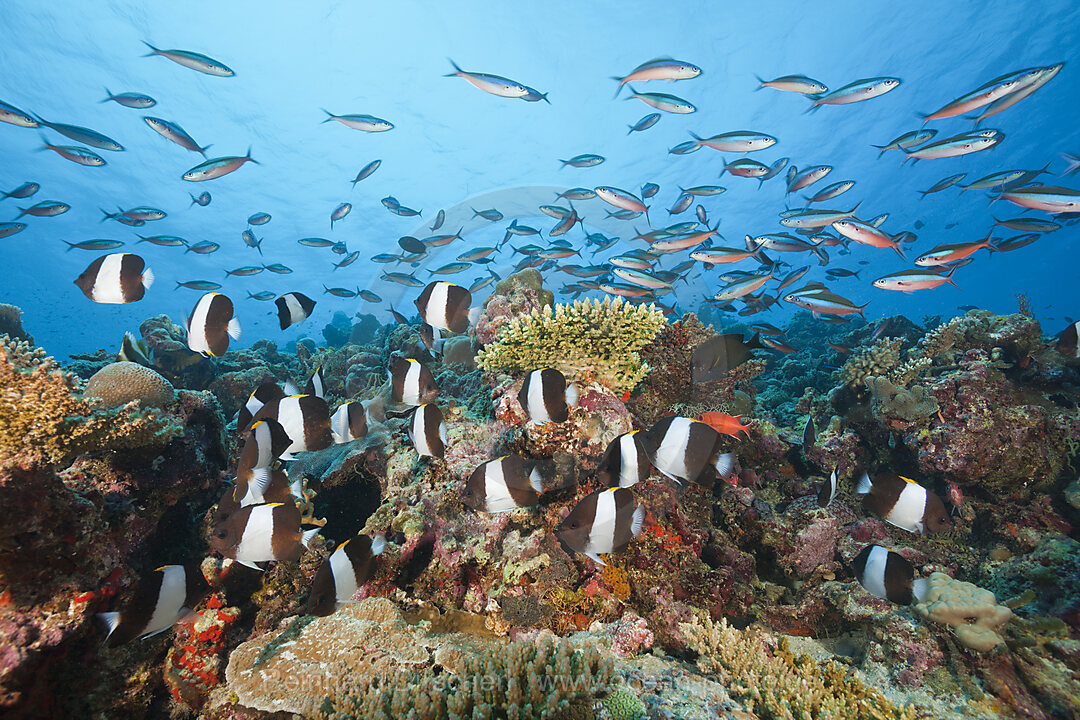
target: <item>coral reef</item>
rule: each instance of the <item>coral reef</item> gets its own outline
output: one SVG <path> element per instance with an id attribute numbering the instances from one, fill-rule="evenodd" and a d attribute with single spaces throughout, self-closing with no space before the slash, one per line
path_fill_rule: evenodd
<path id="1" fill-rule="evenodd" d="M 0 303 L 0 335 L 8 335 L 11 339 L 24 341 L 33 346 L 33 338 L 24 329 L 22 325 L 22 318 L 23 312 L 19 307 L 8 304 Z"/>
<path id="2" fill-rule="evenodd" d="M 997 603 L 993 593 L 963 581 L 958 581 L 943 573 L 933 573 L 927 580 L 926 596 L 913 607 L 919 616 L 951 627 L 961 645 L 973 650 L 986 652 L 1003 643 L 1004 639 L 998 633 L 1001 627 L 1013 617 L 1010 609 Z"/>
<path id="3" fill-rule="evenodd" d="M 154 370 L 132 362 L 123 361 L 110 364 L 93 375 L 87 382 L 83 390 L 84 397 L 99 399 L 106 407 L 116 407 L 125 405 L 130 402 L 138 402 L 141 406 L 165 408 L 174 403 L 176 398 L 174 389 L 170 382 Z"/>
<path id="4" fill-rule="evenodd" d="M 528 268 L 505 278 L 497 283 L 495 291 L 484 302 L 481 313 L 475 324 L 470 328 L 470 332 L 481 345 L 490 345 L 513 319 L 531 314 L 542 309 L 553 305 L 554 297 L 551 291 L 543 288 L 542 277 L 536 269 Z"/>
<path id="5" fill-rule="evenodd" d="M 529 371 L 537 368 L 550 367 L 560 370 L 568 379 L 587 382 L 596 381 L 617 392 L 631 390 L 648 374 L 649 369 L 637 352 L 654 337 L 667 322 L 662 312 L 651 306 L 633 306 L 619 298 L 600 301 L 592 300 L 576 301 L 571 305 L 556 305 L 554 311 L 547 306 L 526 316 L 516 318 L 498 334 L 496 342 L 483 348 L 477 355 L 477 366 L 487 371 Z"/>

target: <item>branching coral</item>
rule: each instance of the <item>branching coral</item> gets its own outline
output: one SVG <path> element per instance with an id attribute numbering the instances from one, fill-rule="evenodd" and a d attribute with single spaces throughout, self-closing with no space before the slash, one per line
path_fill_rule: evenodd
<path id="1" fill-rule="evenodd" d="M 680 628 L 690 648 L 699 654 L 697 665 L 704 672 L 714 675 L 735 697 L 749 702 L 759 717 L 780 720 L 809 719 L 820 720 L 847 719 L 912 720 L 918 715 L 914 707 L 897 707 L 879 692 L 847 674 L 845 669 L 832 662 L 822 666 L 806 656 L 796 656 L 787 650 L 784 638 L 774 645 L 771 636 L 756 628 L 741 631 L 729 626 L 725 620 L 715 623 L 707 617 L 697 616 L 692 623 L 681 623 Z"/>
<path id="2" fill-rule="evenodd" d="M 915 605 L 915 610 L 922 618 L 952 626 L 958 642 L 968 648 L 980 652 L 988 652 L 1004 641 L 997 631 L 1012 619 L 1013 615 L 1008 607 L 997 604 L 994 594 L 967 582 L 956 580 L 943 573 L 932 573 L 928 579 L 926 594 L 922 602 Z"/>
<path id="3" fill-rule="evenodd" d="M 845 384 L 854 388 L 862 388 L 869 377 L 886 375 L 900 364 L 900 347 L 903 342 L 902 338 L 884 338 L 879 340 L 871 347 L 852 356 L 840 370 L 840 377 Z"/>
<path id="4" fill-rule="evenodd" d="M 653 306 L 634 306 L 618 298 L 576 301 L 571 305 L 557 305 L 553 311 L 549 306 L 515 319 L 500 333 L 496 342 L 480 351 L 477 360 L 478 367 L 490 371 L 524 371 L 545 367 L 557 368 L 571 380 L 588 381 L 595 380 L 620 393 L 633 388 L 648 374 L 649 369 L 637 352 L 651 340 L 667 322 L 663 314 Z"/>
<path id="5" fill-rule="evenodd" d="M 182 425 L 166 415 L 131 404 L 118 409 L 99 409 L 88 401 L 75 397 L 81 387 L 78 378 L 61 370 L 54 360 L 27 343 L 0 336 L 0 462 L 42 462 L 49 464 L 65 465 L 80 454 L 94 450 L 131 448 L 164 443 L 182 433 Z"/>

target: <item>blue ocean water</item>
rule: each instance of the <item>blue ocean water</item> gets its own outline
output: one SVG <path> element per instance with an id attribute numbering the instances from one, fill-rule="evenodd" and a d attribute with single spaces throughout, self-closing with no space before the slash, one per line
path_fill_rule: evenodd
<path id="1" fill-rule="evenodd" d="M 0 45 L 0 100 L 52 121 L 90 127 L 120 141 L 125 152 L 100 152 L 109 165 L 90 169 L 38 150 L 43 142 L 75 145 L 55 132 L 0 123 L 0 189 L 9 191 L 26 180 L 41 183 L 33 199 L 0 201 L 0 222 L 39 200 L 62 200 L 73 208 L 57 218 L 27 218 L 28 229 L 0 241 L 1 301 L 23 307 L 25 326 L 55 356 L 118 346 L 122 334 L 153 314 L 168 313 L 177 323 L 188 316 L 200 293 L 175 287 L 177 281 L 213 280 L 235 301 L 244 330 L 241 347 L 267 336 L 282 343 L 319 332 L 335 312 L 374 312 L 388 322 L 388 303 L 409 311 L 419 290 L 379 281 L 381 271 L 413 269 L 372 264 L 370 255 L 396 251 L 400 235 L 426 237 L 436 212 L 446 209 L 445 233 L 463 228 L 464 240 L 436 250 L 416 272 L 420 279 L 471 247 L 498 243 L 511 219 L 548 231 L 556 223 L 535 208 L 565 187 L 611 185 L 637 192 L 646 181 L 661 185 L 649 212 L 654 227 L 691 218 L 692 211 L 668 218 L 680 185 L 721 184 L 729 191 L 701 201 L 731 247 L 744 237 L 782 231 L 776 214 L 785 208 L 783 176 L 765 183 L 718 173 L 737 156 L 708 149 L 680 157 L 667 150 L 691 137 L 744 129 L 770 133 L 780 142 L 750 156 L 767 164 L 785 155 L 799 168 L 828 163 L 835 170 L 812 190 L 848 178 L 857 186 L 827 206 L 846 210 L 860 201 L 860 218 L 890 213 L 882 229 L 894 234 L 923 222 L 908 259 L 938 244 L 981 239 L 995 217 L 1018 217 L 1020 208 L 954 188 L 920 199 L 918 192 L 951 173 L 968 172 L 967 182 L 1002 169 L 1051 167 L 1042 182 L 1077 187 L 1077 179 L 1055 177 L 1067 167 L 1059 152 L 1080 152 L 1080 83 L 1076 82 L 1080 5 L 1069 0 L 1001 3 L 969 2 L 548 3 L 101 2 L 7 0 L 0 7 L 6 40 Z M 1077 228 L 1067 226 L 1018 251 L 991 257 L 984 251 L 954 276 L 958 286 L 906 294 L 874 289 L 873 278 L 908 267 L 892 250 L 853 246 L 851 256 L 833 255 L 829 266 L 861 270 L 861 277 L 831 282 L 835 291 L 867 307 L 867 317 L 949 315 L 965 304 L 1009 313 L 1024 292 L 1047 331 L 1057 331 L 1080 304 L 1075 275 Z M 920 125 L 916 112 L 929 112 L 1001 74 L 1066 61 L 1058 77 L 1027 99 L 983 124 L 1007 135 L 998 148 L 966 157 L 901 164 L 901 153 L 872 148 Z M 158 280 L 143 300 L 127 305 L 95 305 L 72 282 L 98 254 L 65 247 L 64 242 L 115 238 L 145 258 Z M 698 106 L 694 114 L 665 114 L 653 129 L 627 135 L 627 126 L 654 110 L 635 100 L 613 99 L 615 76 L 664 54 L 701 66 L 698 79 L 636 84 L 637 91 L 672 93 Z M 902 86 L 878 99 L 804 114 L 809 102 L 799 95 L 758 88 L 756 78 L 800 73 L 836 88 L 863 77 L 901 77 Z M 192 184 L 180 176 L 203 159 L 161 138 L 142 121 L 144 114 L 176 121 L 214 156 L 251 154 L 258 161 L 220 179 Z M 466 70 L 503 75 L 548 94 L 550 104 L 495 97 L 452 77 L 449 57 Z M 279 332 L 271 305 L 246 298 L 259 290 L 305 292 L 320 303 L 307 323 Z M 588 229 L 624 238 L 598 260 L 644 243 L 629 239 L 648 223 L 605 219 L 609 206 L 595 198 L 575 204 Z M 235 78 L 210 77 L 146 53 L 144 42 L 203 53 L 235 69 Z M 720 287 L 719 271 L 696 268 L 677 290 L 680 309 L 692 309 Z M 169 217 L 136 229 L 101 220 L 101 210 L 141 205 L 166 209 Z M 136 232 L 219 242 L 222 250 L 207 256 L 136 242 Z M 390 132 L 369 134 L 326 122 L 322 107 L 336 114 L 365 113 L 394 122 Z M 350 267 L 332 270 L 341 256 L 295 243 L 311 235 L 345 242 L 362 257 Z M 100 102 L 105 89 L 150 94 L 159 104 L 145 111 Z M 286 264 L 293 274 L 224 278 L 224 270 L 262 262 Z M 240 240 L 250 215 L 261 210 L 274 218 L 253 232 L 263 239 L 263 257 Z M 386 300 L 379 305 L 323 294 L 323 286 L 372 289 Z M 504 276 L 520 258 L 506 249 L 496 262 L 453 277 L 466 286 L 490 267 Z M 608 160 L 595 168 L 560 168 L 560 158 L 596 152 Z M 392 215 L 378 201 L 388 195 L 424 213 L 419 219 Z M 962 117 L 932 122 L 940 138 L 972 128 Z M 813 263 L 806 280 L 823 280 L 825 271 L 811 257 L 779 257 L 795 266 Z M 782 324 L 795 310 L 782 304 L 754 318 Z M 498 208 L 507 218 L 495 224 L 473 217 L 470 209 Z M 329 214 L 342 202 L 352 202 L 353 213 L 330 229 Z M 358 170 L 375 158 L 384 162 L 372 176 L 351 187 Z M 212 193 L 209 207 L 192 206 L 189 194 Z M 556 289 L 570 277 L 549 271 L 546 283 Z M 577 227 L 568 236 L 578 248 L 585 240 Z M 685 252 L 665 258 L 662 268 L 685 258 Z"/>

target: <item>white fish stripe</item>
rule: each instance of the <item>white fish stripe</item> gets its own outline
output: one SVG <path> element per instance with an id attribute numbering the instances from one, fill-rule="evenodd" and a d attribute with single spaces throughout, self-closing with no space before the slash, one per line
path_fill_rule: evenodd
<path id="1" fill-rule="evenodd" d="M 266 505 L 262 506 L 254 506 L 249 516 L 240 540 L 236 549 L 235 560 L 245 562 L 257 562 L 273 560 L 272 540 L 274 529 L 273 506 Z"/>
<path id="2" fill-rule="evenodd" d="M 205 332 L 207 317 L 213 301 L 217 294 L 213 293 L 207 293 L 201 297 L 194 309 L 188 326 L 188 347 L 194 352 L 202 352 L 209 353 L 210 351 Z"/>
<path id="3" fill-rule="evenodd" d="M 506 486 L 503 462 L 493 462 L 485 465 L 485 504 L 488 512 L 503 512 L 515 509 L 517 505 Z"/>
<path id="4" fill-rule="evenodd" d="M 616 517 L 615 492 L 605 491 L 597 494 L 596 508 L 592 526 L 587 540 L 585 544 L 585 552 L 602 553 L 611 553 L 615 545 Z"/>
<path id="5" fill-rule="evenodd" d="M 536 423 L 545 423 L 551 421 L 544 399 L 542 372 L 541 370 L 534 370 L 528 377 L 529 384 L 527 398 L 528 406 L 526 410 L 529 415 L 531 420 Z"/>
<path id="6" fill-rule="evenodd" d="M 637 483 L 639 471 L 638 464 L 638 456 L 635 440 L 633 434 L 624 434 L 620 441 L 620 454 L 622 462 L 622 468 L 619 485 L 622 487 L 629 487 Z"/>
<path id="7" fill-rule="evenodd" d="M 440 329 L 447 329 L 449 325 L 448 312 L 448 295 L 449 285 L 444 282 L 437 282 L 434 287 L 428 301 L 425 311 L 425 319 L 432 327 Z"/>
<path id="8" fill-rule="evenodd" d="M 329 557 L 330 564 L 335 586 L 336 599 L 340 602 L 349 601 L 358 588 L 355 578 L 355 573 L 352 564 L 345 551 L 344 543 L 336 549 Z"/>
<path id="9" fill-rule="evenodd" d="M 874 546 L 868 555 L 861 580 L 865 589 L 872 594 L 882 599 L 888 599 L 884 582 L 886 563 L 888 559 L 888 550 L 880 546 Z"/>
<path id="10" fill-rule="evenodd" d="M 99 303 L 116 304 L 126 302 L 122 292 L 121 279 L 121 270 L 124 253 L 114 253 L 106 256 L 101 265 L 95 278 L 91 293 L 94 301 Z"/>
<path id="11" fill-rule="evenodd" d="M 285 304 L 290 316 L 290 324 L 295 324 L 300 322 L 305 319 L 305 314 L 303 309 L 296 297 L 292 293 L 284 295 Z"/>
<path id="12" fill-rule="evenodd" d="M 895 525 L 913 532 L 919 532 L 926 506 L 926 489 L 919 484 L 906 482 L 894 506 L 885 519 Z"/>
<path id="13" fill-rule="evenodd" d="M 654 465 L 663 472 L 676 478 L 689 479 L 689 474 L 686 464 L 686 453 L 689 441 L 690 431 L 693 421 L 684 417 L 674 417 L 657 450 Z"/>
<path id="14" fill-rule="evenodd" d="M 420 392 L 420 377 L 422 365 L 418 362 L 410 361 L 402 385 L 402 399 L 405 404 L 414 405 L 421 405 Z"/>
<path id="15" fill-rule="evenodd" d="M 290 454 L 306 450 L 306 441 L 304 429 L 304 419 L 300 402 L 301 396 L 290 396 L 279 400 L 277 420 L 292 441 L 283 454 Z"/>
<path id="16" fill-rule="evenodd" d="M 168 565 L 162 569 L 163 577 L 156 605 L 153 614 L 145 627 L 140 634 L 146 635 L 158 632 L 167 628 L 176 622 L 180 610 L 183 606 L 186 596 L 186 577 L 185 568 L 181 565 Z"/>

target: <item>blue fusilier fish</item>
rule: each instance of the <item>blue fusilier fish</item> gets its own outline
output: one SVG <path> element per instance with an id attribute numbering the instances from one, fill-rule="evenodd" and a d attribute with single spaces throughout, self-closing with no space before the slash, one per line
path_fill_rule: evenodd
<path id="1" fill-rule="evenodd" d="M 166 139 L 190 151 L 197 152 L 206 157 L 206 150 L 212 146 L 210 145 L 200 147 L 194 139 L 179 125 L 170 121 L 146 115 L 143 120 L 154 130 Z M 200 205 L 210 204 L 208 198 L 205 203 L 199 201 Z M 209 193 L 203 194 L 209 198 Z"/>
<path id="2" fill-rule="evenodd" d="M 193 614 L 193 610 L 211 590 L 197 563 L 186 565 L 168 565 L 160 567 L 140 580 L 122 610 L 97 614 L 108 629 L 106 645 L 113 647 L 130 642 L 135 639 L 153 636 L 165 631 L 178 622 Z"/>
<path id="3" fill-rule="evenodd" d="M 475 469 L 462 488 L 462 499 L 465 504 L 476 510 L 489 513 L 499 513 L 525 507 L 532 507 L 538 504 L 543 490 L 543 479 L 537 467 L 527 467 L 523 459 L 517 455 L 508 455 L 481 464 Z"/>
<path id="4" fill-rule="evenodd" d="M 636 123 L 629 126 L 628 135 L 633 132 L 640 132 L 648 129 L 654 126 L 659 121 L 661 117 L 660 113 L 650 113 L 642 118 Z"/>
<path id="5" fill-rule="evenodd" d="M 333 210 L 330 216 L 331 229 L 333 229 L 335 222 L 344 219 L 351 211 L 352 207 L 351 203 L 342 203 Z"/>
<path id="6" fill-rule="evenodd" d="M 197 196 L 189 194 L 192 200 L 192 205 L 198 205 L 204 207 L 208 206 L 211 202 L 212 198 L 209 192 L 204 192 Z"/>
<path id="7" fill-rule="evenodd" d="M 394 128 L 393 124 L 386 120 L 365 114 L 355 114 L 335 115 L 324 109 L 322 110 L 329 116 L 322 122 L 336 121 L 349 128 L 371 133 L 388 131 Z"/>
<path id="8" fill-rule="evenodd" d="M 108 164 L 102 157 L 90 150 L 76 146 L 51 145 L 48 141 L 43 139 L 43 143 L 42 150 L 51 150 L 57 153 L 61 157 L 74 163 L 89 167 L 101 167 Z"/>
<path id="9" fill-rule="evenodd" d="M 461 77 L 476 88 L 488 93 L 499 97 L 514 98 L 523 98 L 530 94 L 530 88 L 514 81 L 497 75 L 464 71 L 450 58 L 454 72 L 445 75 L 445 77 Z M 542 95 L 536 99 L 544 98 Z"/>
<path id="10" fill-rule="evenodd" d="M 263 212 L 258 212 L 251 215 L 247 220 L 248 224 L 257 226 L 266 224 L 273 218 L 269 213 Z"/>
<path id="11" fill-rule="evenodd" d="M 79 126 L 62 123 L 52 123 L 35 116 L 36 120 L 40 126 L 46 127 L 74 141 L 100 149 L 116 152 L 124 151 L 124 147 L 111 138 L 91 129 Z"/>
<path id="12" fill-rule="evenodd" d="M 645 517 L 644 507 L 636 503 L 632 489 L 614 487 L 593 492 L 583 498 L 563 521 L 555 533 L 561 544 L 575 552 L 580 552 L 601 565 L 607 565 L 599 555 L 619 552 L 634 538 L 640 535 Z"/>
<path id="13" fill-rule="evenodd" d="M 148 95 L 132 92 L 113 94 L 108 88 L 104 88 L 107 96 L 104 100 L 98 101 L 101 103 L 112 101 L 129 108 L 138 109 L 144 109 L 152 107 L 156 104 L 156 100 Z"/>
<path id="14" fill-rule="evenodd" d="M 352 602 L 352 598 L 356 591 L 370 579 L 375 570 L 375 557 L 383 552 L 386 546 L 385 536 L 381 532 L 375 536 L 359 535 L 346 541 L 336 548 L 324 562 L 314 576 L 308 598 L 307 615 L 319 617 L 328 616 L 344 604 Z"/>
<path id="15" fill-rule="evenodd" d="M 183 180 L 194 182 L 206 181 L 219 178 L 235 171 L 248 162 L 260 164 L 251 157 L 251 148 L 249 147 L 245 156 L 230 156 L 208 160 L 194 167 L 182 175 Z"/>
<path id="16" fill-rule="evenodd" d="M 355 184 L 370 176 L 372 174 L 378 169 L 381 164 L 381 159 L 377 159 L 372 161 L 363 167 L 352 181 L 352 186 L 355 187 Z"/>
<path id="17" fill-rule="evenodd" d="M 37 193 L 40 188 L 39 184 L 35 182 L 26 182 L 9 192 L 0 192 L 0 200 L 11 198 L 20 199 L 24 199 Z"/>
<path id="18" fill-rule="evenodd" d="M 943 532 L 953 527 L 940 497 L 909 478 L 889 473 L 877 475 L 873 480 L 865 471 L 856 489 L 856 494 L 863 495 L 863 505 L 869 511 L 895 526 L 914 533 Z"/>
<path id="19" fill-rule="evenodd" d="M 235 75 L 234 71 L 222 63 L 202 54 L 190 51 L 174 49 L 166 50 L 159 49 L 144 41 L 151 51 L 142 57 L 162 56 L 180 65 L 207 75 L 222 77 L 231 77 Z"/>
<path id="20" fill-rule="evenodd" d="M 813 111 L 823 105 L 845 105 L 863 101 L 878 97 L 893 90 L 903 82 L 899 78 L 891 77 L 875 77 L 857 80 L 829 93 L 822 95 L 806 95 L 813 102 L 806 112 Z"/>
<path id="21" fill-rule="evenodd" d="M 653 80 L 660 80 L 672 82 L 684 79 L 689 79 L 699 76 L 702 72 L 701 68 L 689 62 L 681 61 L 668 57 L 661 57 L 643 63 L 623 77 L 613 76 L 611 78 L 619 83 L 615 96 L 617 97 L 623 86 L 630 82 L 643 82 Z"/>

